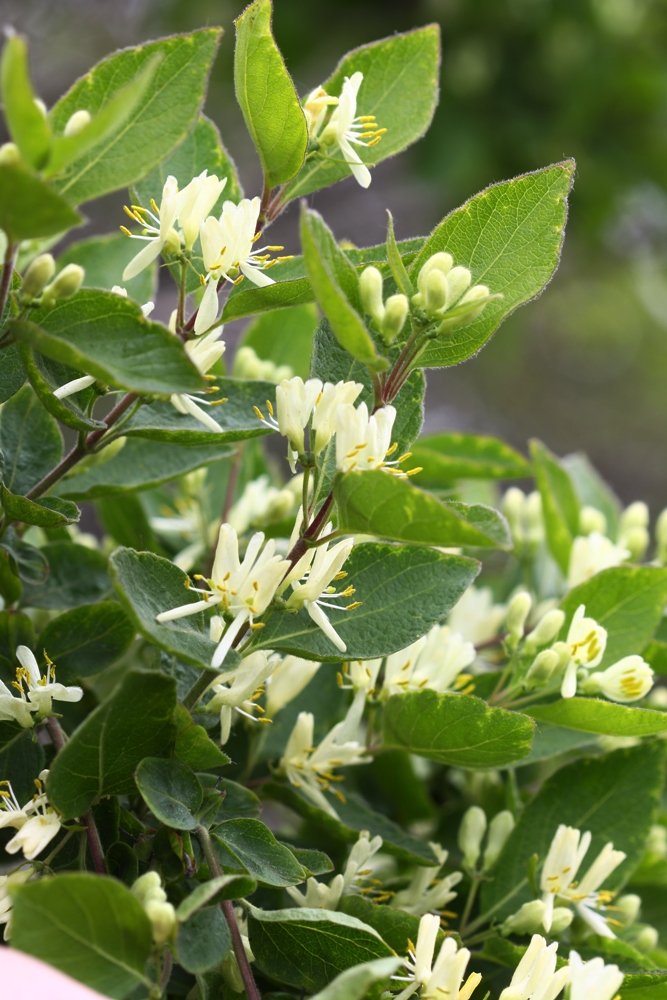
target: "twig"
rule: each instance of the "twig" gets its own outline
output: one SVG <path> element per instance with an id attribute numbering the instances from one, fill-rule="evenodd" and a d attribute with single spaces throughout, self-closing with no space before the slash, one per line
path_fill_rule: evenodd
<path id="1" fill-rule="evenodd" d="M 14 267 L 18 250 L 18 244 L 13 244 L 8 240 L 3 261 L 2 276 L 0 283 L 0 320 L 3 315 L 12 282 Z"/>

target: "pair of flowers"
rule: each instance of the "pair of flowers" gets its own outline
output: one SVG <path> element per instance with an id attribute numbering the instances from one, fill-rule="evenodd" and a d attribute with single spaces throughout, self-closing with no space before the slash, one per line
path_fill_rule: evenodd
<path id="1" fill-rule="evenodd" d="M 67 686 L 56 682 L 55 666 L 46 656 L 47 666 L 43 677 L 41 674 L 35 656 L 29 648 L 20 644 L 15 651 L 20 665 L 16 671 L 15 680 L 11 685 L 19 694 L 14 695 L 8 686 L 0 679 L 0 721 L 15 721 L 25 728 L 30 728 L 38 721 L 51 714 L 53 700 L 77 702 L 83 697 L 83 688 L 76 686 Z"/>
<path id="2" fill-rule="evenodd" d="M 0 782 L 0 830 L 12 826 L 18 831 L 8 842 L 4 848 L 7 853 L 14 854 L 21 850 L 28 861 L 35 859 L 47 845 L 58 833 L 61 828 L 61 822 L 58 813 L 50 806 L 44 789 L 49 770 L 43 770 L 35 782 L 37 792 L 30 801 L 23 806 L 20 805 L 9 782 Z"/>

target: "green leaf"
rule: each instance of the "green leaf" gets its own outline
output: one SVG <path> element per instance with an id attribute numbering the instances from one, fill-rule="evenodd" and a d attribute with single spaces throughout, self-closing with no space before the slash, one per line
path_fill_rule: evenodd
<path id="1" fill-rule="evenodd" d="M 303 882 L 306 877 L 306 873 L 289 848 L 279 843 L 267 826 L 256 819 L 248 818 L 238 818 L 229 820 L 215 827 L 214 841 L 220 843 L 237 858 L 242 866 L 258 883 L 269 886 L 282 887 Z"/>
<path id="2" fill-rule="evenodd" d="M 11 242 L 16 243 L 20 241 L 61 235 L 84 220 L 62 196 L 57 193 L 50 185 L 21 165 L 1 164 L 0 169 L 0 229 L 4 230 Z"/>
<path id="3" fill-rule="evenodd" d="M 278 366 L 285 365 L 289 366 L 294 374 L 306 379 L 308 378 L 312 343 L 317 323 L 317 311 L 314 305 L 307 304 L 268 312 L 262 315 L 246 326 L 239 343 L 239 347 L 247 346 L 252 348 L 260 359 L 271 361 Z"/>
<path id="4" fill-rule="evenodd" d="M 328 617 L 347 646 L 346 658 L 364 659 L 387 655 L 405 647 L 427 632 L 436 623 L 442 621 L 477 574 L 479 565 L 475 560 L 445 554 L 429 548 L 372 543 L 356 545 L 346 564 L 348 579 L 356 589 L 355 599 L 362 602 L 362 606 L 351 611 L 327 611 Z M 341 654 L 315 625 L 304 610 L 296 614 L 273 613 L 257 636 L 253 648 L 265 648 L 323 661 L 339 662 Z"/>
<path id="5" fill-rule="evenodd" d="M 20 803 L 29 801 L 34 794 L 35 787 L 34 781 L 44 766 L 44 752 L 33 729 L 25 729 L 15 722 L 0 721 L 0 772 L 5 780 L 10 781 L 15 794 Z"/>
<path id="6" fill-rule="evenodd" d="M 340 912 L 306 908 L 301 908 L 267 911 L 251 907 L 249 911 L 249 932 L 257 965 L 266 973 L 280 982 L 312 992 L 327 986 L 334 976 L 351 967 L 377 958 L 390 957 L 391 951 L 374 930 L 355 918 Z"/>
<path id="7" fill-rule="evenodd" d="M 445 504 L 429 494 L 381 470 L 347 473 L 337 478 L 334 489 L 339 519 L 339 528 L 350 533 L 367 533 L 398 541 L 445 547 L 459 545 L 510 548 L 511 541 L 505 520 L 498 512 L 481 505 L 470 506 L 460 503 Z"/>
<path id="8" fill-rule="evenodd" d="M 521 454 L 497 438 L 486 436 L 456 432 L 432 434 L 421 438 L 412 445 L 412 463 L 423 468 L 418 477 L 419 485 L 429 487 L 448 487 L 455 479 L 468 478 L 488 478 L 495 479 L 532 477 L 532 467 Z"/>
<path id="9" fill-rule="evenodd" d="M 333 981 L 315 996 L 312 1000 L 362 1000 L 369 995 L 369 991 L 375 984 L 388 982 L 393 973 L 397 971 L 402 963 L 402 959 L 394 957 L 373 960 L 351 968 L 338 975 Z"/>
<path id="10" fill-rule="evenodd" d="M 78 507 L 70 501 L 61 499 L 57 497 L 47 497 L 39 502 L 35 502 L 11 493 L 4 485 L 0 483 L 0 500 L 7 516 L 10 521 L 19 521 L 25 524 L 39 526 L 45 528 L 53 528 L 75 523 L 79 521 L 81 513 Z"/>
<path id="11" fill-rule="evenodd" d="M 550 704 L 533 706 L 525 711 L 532 717 L 555 725 L 588 733 L 624 737 L 644 737 L 667 731 L 667 713 L 643 708 L 626 706 L 595 698 L 576 697 L 571 699 L 561 699 Z"/>
<path id="12" fill-rule="evenodd" d="M 377 355 L 374 342 L 368 332 L 361 316 L 355 307 L 352 296 L 358 297 L 358 285 L 354 268 L 337 244 L 333 235 L 320 215 L 304 206 L 301 213 L 300 233 L 305 262 L 309 279 L 318 304 L 328 320 L 338 341 L 355 358 L 377 371 L 383 371 L 388 365 L 387 361 Z"/>
<path id="13" fill-rule="evenodd" d="M 43 961 L 106 996 L 120 1000 L 137 985 L 150 986 L 145 974 L 145 965 L 152 947 L 151 926 L 141 904 L 124 885 L 114 879 L 85 873 L 69 873 L 25 884 L 16 894 L 12 910 L 12 946 Z"/>
<path id="14" fill-rule="evenodd" d="M 220 964 L 232 947 L 231 933 L 221 909 L 217 906 L 199 909 L 187 920 L 179 925 L 176 941 L 176 957 L 183 968 L 192 973 L 200 973 L 211 969 Z"/>
<path id="15" fill-rule="evenodd" d="M 387 945 L 398 955 L 405 955 L 411 947 L 410 942 L 415 943 L 417 938 L 419 925 L 419 918 L 402 910 L 385 905 L 378 905 L 359 895 L 349 895 L 340 900 L 340 909 L 344 912 L 355 917 L 378 932 Z M 437 938 L 444 939 L 444 935 L 440 931 Z M 437 940 L 436 946 L 441 942 Z"/>
<path id="16" fill-rule="evenodd" d="M 14 571 L 21 581 L 37 586 L 43 584 L 47 578 L 49 571 L 48 563 L 42 551 L 23 541 L 16 533 L 13 527 L 9 527 L 0 541 L 0 547 L 9 555 Z M 19 588 L 19 595 L 11 599 L 16 600 L 20 594 Z"/>
<path id="17" fill-rule="evenodd" d="M 590 462 L 586 455 L 582 453 L 575 453 L 565 457 L 560 461 L 569 474 L 582 505 L 592 506 L 603 513 L 607 521 L 607 533 L 609 537 L 616 538 L 621 510 L 621 504 L 611 488 L 603 479 Z"/>
<path id="18" fill-rule="evenodd" d="M 24 495 L 55 467 L 60 462 L 63 452 L 63 440 L 56 422 L 42 407 L 30 386 L 25 386 L 3 406 L 0 416 L 0 447 L 5 461 L 3 479 L 6 488 L 16 494 Z"/>
<path id="19" fill-rule="evenodd" d="M 230 763 L 230 758 L 211 740 L 206 731 L 202 726 L 194 724 L 189 712 L 179 704 L 176 717 L 178 729 L 174 751 L 174 756 L 193 769 L 217 769 Z"/>
<path id="20" fill-rule="evenodd" d="M 270 0 L 255 0 L 236 20 L 236 42 L 234 62 L 234 80 L 236 96 L 252 139 L 260 157 L 267 188 L 286 183 L 296 175 L 303 163 L 309 138 L 306 120 L 293 84 L 271 31 L 272 7 Z"/>
<path id="21" fill-rule="evenodd" d="M 105 854 L 105 864 L 107 873 L 130 887 L 139 875 L 137 855 L 127 842 L 117 841 L 111 844 Z"/>
<path id="22" fill-rule="evenodd" d="M 113 601 L 103 601 L 99 603 L 79 606 L 51 620 L 40 634 L 40 648 L 44 648 L 57 667 L 59 682 L 70 683 L 79 678 L 96 674 L 117 660 L 127 652 L 135 636 L 135 628 L 121 607 Z"/>
<path id="23" fill-rule="evenodd" d="M 654 672 L 663 676 L 667 676 L 667 643 L 660 641 L 651 641 L 648 645 L 642 652 L 642 656 L 645 661 L 649 663 Z"/>
<path id="24" fill-rule="evenodd" d="M 457 694 L 441 694 L 428 690 L 391 696 L 384 709 L 384 741 L 387 746 L 402 748 L 439 763 L 468 768 L 503 767 L 526 756 L 530 750 L 534 726 L 530 719 L 521 714 L 487 706 L 485 702 L 473 696 Z"/>
<path id="25" fill-rule="evenodd" d="M 128 548 L 118 548 L 110 558 L 110 568 L 115 588 L 122 604 L 140 632 L 149 640 L 186 663 L 202 668 L 209 668 L 215 645 L 209 637 L 207 624 L 203 612 L 163 624 L 158 623 L 154 618 L 158 613 L 183 604 L 191 603 L 199 597 L 186 589 L 187 575 L 170 561 L 150 553 L 138 553 Z"/>
<path id="26" fill-rule="evenodd" d="M 534 465 L 536 482 L 541 496 L 544 521 L 549 549 L 565 575 L 567 575 L 573 539 L 579 534 L 579 515 L 580 503 L 570 476 L 557 458 L 540 441 L 532 440 L 529 445 Z"/>
<path id="27" fill-rule="evenodd" d="M 49 116 L 54 132 L 61 133 L 72 114 L 82 108 L 96 115 L 159 54 L 162 59 L 141 101 L 120 127 L 67 167 L 57 181 L 58 189 L 72 202 L 78 204 L 131 184 L 147 174 L 185 138 L 195 123 L 204 96 L 208 73 L 218 45 L 221 29 L 211 28 L 184 35 L 170 37 L 115 53 L 100 62 L 74 85 L 55 105 Z"/>
<path id="28" fill-rule="evenodd" d="M 431 25 L 362 46 L 345 55 L 330 78 L 323 83 L 324 90 L 335 96 L 340 96 L 345 78 L 360 70 L 364 76 L 357 102 L 357 115 L 375 115 L 379 126 L 388 130 L 379 144 L 371 148 L 355 147 L 364 162 L 370 165 L 378 163 L 400 152 L 419 139 L 429 127 L 437 103 L 440 53 L 440 33 L 438 24 Z M 284 200 L 300 197 L 350 176 L 350 168 L 337 148 L 332 157 L 320 155 L 309 157 L 301 171 L 285 192 Z"/>
<path id="29" fill-rule="evenodd" d="M 494 914 L 500 921 L 531 898 L 527 874 L 528 861 L 536 853 L 543 863 L 559 823 L 592 832 L 593 840 L 580 870 L 583 874 L 607 842 L 612 842 L 615 849 L 624 851 L 628 857 L 603 884 L 614 892 L 622 886 L 643 855 L 647 836 L 661 793 L 664 775 L 664 744 L 654 742 L 627 749 L 618 750 L 600 758 L 579 760 L 561 769 L 546 781 L 536 796 L 524 809 L 514 830 L 504 848 L 494 872 L 494 880 L 485 883 L 482 889 L 482 912 Z"/>
<path id="30" fill-rule="evenodd" d="M 409 297 L 413 295 L 415 290 L 404 263 L 399 247 L 395 238 L 393 218 L 391 212 L 387 209 L 388 220 L 386 246 L 387 258 L 391 272 L 399 292 Z"/>
<path id="31" fill-rule="evenodd" d="M 39 551 L 48 564 L 48 577 L 42 585 L 26 583 L 22 601 L 25 606 L 52 609 L 67 609 L 90 603 L 110 596 L 111 584 L 108 573 L 107 559 L 101 552 L 67 541 L 56 541 L 43 546 Z"/>
<path id="32" fill-rule="evenodd" d="M 290 844 L 285 844 L 298 861 L 311 877 L 326 874 L 332 872 L 335 866 L 329 856 L 322 852 L 314 849 L 298 848 Z"/>
<path id="33" fill-rule="evenodd" d="M 283 803 L 331 836 L 348 844 L 356 843 L 362 830 L 368 830 L 371 837 L 379 835 L 383 838 L 383 850 L 405 862 L 422 866 L 437 866 L 437 859 L 428 843 L 406 832 L 396 823 L 372 809 L 356 793 L 346 793 L 344 803 L 331 796 L 331 802 L 336 811 L 338 818 L 317 807 L 296 788 L 288 783 L 272 780 L 262 785 L 262 795 Z"/>
<path id="34" fill-rule="evenodd" d="M 83 287 L 102 289 L 110 291 L 114 286 L 125 287 L 129 297 L 140 304 L 146 303 L 153 298 L 156 291 L 158 266 L 156 262 L 143 269 L 136 277 L 124 282 L 122 276 L 124 269 L 137 253 L 137 243 L 120 232 L 108 235 L 91 237 L 71 244 L 59 255 L 57 263 L 59 270 L 72 262 L 84 268 L 85 272 Z"/>
<path id="35" fill-rule="evenodd" d="M 175 735 L 174 712 L 176 704 L 175 681 L 159 673 L 130 670 L 110 697 L 90 714 L 76 730 L 53 762 L 48 779 L 49 800 L 68 818 L 79 816 L 103 796 L 129 794 L 135 792 L 134 771 L 144 756 L 168 756 Z"/>
<path id="36" fill-rule="evenodd" d="M 593 734 L 578 732 L 574 730 L 541 722 L 539 719 L 534 732 L 530 753 L 513 766 L 523 767 L 586 747 L 597 747 L 598 741 Z M 525 712 L 533 717 L 532 710 L 526 708 Z"/>
<path id="37" fill-rule="evenodd" d="M 181 342 L 163 326 L 145 319 L 138 304 L 115 293 L 86 289 L 69 299 L 58 301 L 52 309 L 34 309 L 29 320 L 15 320 L 9 325 L 15 337 L 29 344 L 48 356 L 94 376 L 104 383 L 138 392 L 169 394 L 203 391 L 204 385 L 198 371 L 187 355 Z"/>
<path id="38" fill-rule="evenodd" d="M 258 818 L 261 810 L 261 804 L 259 798 L 251 791 L 241 784 L 226 778 L 220 778 L 208 773 L 199 773 L 197 777 L 205 790 L 212 789 L 216 790 L 220 797 L 220 805 L 213 823 L 221 823 L 227 820 L 237 818 Z"/>
<path id="39" fill-rule="evenodd" d="M 452 254 L 455 264 L 470 268 L 473 283 L 484 283 L 495 294 L 502 294 L 504 299 L 488 303 L 479 318 L 435 340 L 418 359 L 419 366 L 438 367 L 457 364 L 476 353 L 490 338 L 503 319 L 518 307 L 535 297 L 550 280 L 558 264 L 567 212 L 567 196 L 572 183 L 575 162 L 567 161 L 491 186 L 448 215 L 432 233 L 408 271 L 414 281 L 423 264 L 436 252 L 445 251 Z"/>
<path id="40" fill-rule="evenodd" d="M 179 445 L 164 441 L 155 442 L 136 438 L 129 438 L 121 449 L 110 458 L 66 479 L 59 490 L 66 497 L 77 500 L 87 500 L 110 496 L 123 495 L 133 491 L 148 489 L 182 476 L 195 469 L 231 455 L 229 447 L 224 443 Z"/>
<path id="41" fill-rule="evenodd" d="M 26 376 L 16 344 L 10 344 L 0 352 L 0 403 L 4 403 L 9 399 L 23 386 Z"/>
<path id="42" fill-rule="evenodd" d="M 205 410 L 220 426 L 219 432 L 213 432 L 192 416 L 179 413 L 171 403 L 157 402 L 141 407 L 123 428 L 123 434 L 186 445 L 219 443 L 246 439 L 269 433 L 272 429 L 255 415 L 253 407 L 258 406 L 265 412 L 267 398 L 275 402 L 275 383 L 258 380 L 241 380 L 216 377 L 217 392 L 207 395 L 206 399 L 219 404 Z"/>
<path id="43" fill-rule="evenodd" d="M 51 144 L 51 131 L 45 116 L 36 103 L 30 76 L 26 38 L 16 34 L 9 34 L 3 49 L 0 68 L 3 108 L 9 134 L 18 147 L 24 160 L 36 169 L 43 167 L 48 157 Z"/>
<path id="44" fill-rule="evenodd" d="M 566 615 L 564 635 L 579 604 L 586 605 L 586 614 L 594 619 L 607 630 L 607 644 L 600 668 L 612 665 L 625 656 L 640 653 L 652 638 L 662 619 L 664 606 L 667 601 L 667 569 L 647 566 L 638 567 L 620 566 L 601 571 L 586 582 L 572 589 L 560 604 Z"/>
<path id="45" fill-rule="evenodd" d="M 24 374 L 28 375 L 29 382 L 43 407 L 54 417 L 63 424 L 73 429 L 86 432 L 90 430 L 105 429 L 105 424 L 88 416 L 84 409 L 96 396 L 95 389 L 91 387 L 62 400 L 53 395 L 55 390 L 75 378 L 79 377 L 80 373 L 34 350 L 26 342 L 16 345 L 21 358 Z"/>
<path id="46" fill-rule="evenodd" d="M 138 495 L 133 493 L 127 493 L 99 499 L 95 505 L 103 528 L 117 544 L 143 551 L 146 550 L 161 553 L 162 549 L 150 525 L 146 512 Z"/>
<path id="47" fill-rule="evenodd" d="M 248 877 L 225 874 L 212 879 L 199 885 L 187 896 L 181 902 L 177 908 L 176 913 L 178 921 L 186 921 L 198 910 L 212 901 L 220 902 L 229 899 L 241 899 L 253 893 L 256 888 L 256 882 Z"/>
<path id="48" fill-rule="evenodd" d="M 172 828 L 180 830 L 195 830 L 199 822 L 194 815 L 200 808 L 203 796 L 202 788 L 190 767 L 178 760 L 146 757 L 139 764 L 135 773 L 135 780 L 142 797 L 151 811 L 159 821 Z"/>

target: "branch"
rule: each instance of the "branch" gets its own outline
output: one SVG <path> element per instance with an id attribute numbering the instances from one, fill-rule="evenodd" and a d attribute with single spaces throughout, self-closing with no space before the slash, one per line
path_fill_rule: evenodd
<path id="1" fill-rule="evenodd" d="M 18 244 L 13 244 L 8 240 L 3 261 L 2 276 L 0 283 L 0 320 L 3 315 L 12 282 L 12 278 L 18 249 Z"/>

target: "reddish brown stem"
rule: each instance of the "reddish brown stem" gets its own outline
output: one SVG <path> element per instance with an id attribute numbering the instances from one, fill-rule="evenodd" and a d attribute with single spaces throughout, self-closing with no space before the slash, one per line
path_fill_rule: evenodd
<path id="1" fill-rule="evenodd" d="M 9 293 L 11 286 L 15 263 L 19 245 L 8 242 L 6 248 L 3 262 L 2 275 L 0 282 L 0 320 L 3 315 Z"/>

